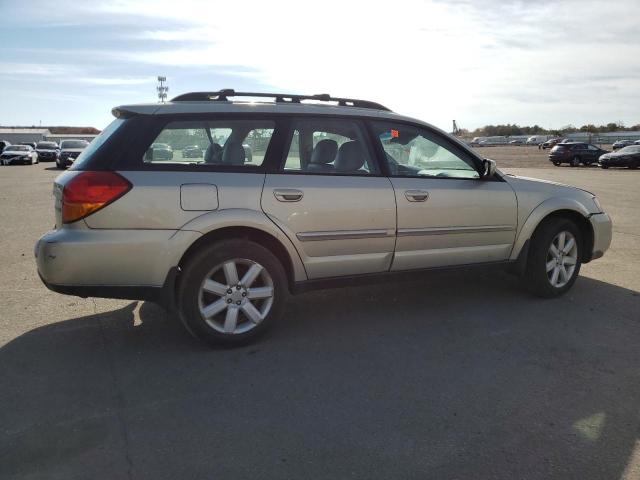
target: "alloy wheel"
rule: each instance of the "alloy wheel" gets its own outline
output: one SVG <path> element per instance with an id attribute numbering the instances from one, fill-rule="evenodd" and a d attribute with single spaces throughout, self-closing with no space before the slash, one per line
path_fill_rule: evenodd
<path id="1" fill-rule="evenodd" d="M 257 262 L 247 259 L 235 258 L 218 265 L 211 270 L 205 277 L 201 285 L 198 297 L 200 314 L 209 326 L 219 332 L 227 334 L 242 334 L 256 327 L 269 313 L 273 304 L 274 296 L 274 286 L 272 278 L 266 269 Z"/>
<path id="2" fill-rule="evenodd" d="M 578 256 L 578 248 L 576 240 L 572 233 L 565 230 L 557 234 L 552 241 L 547 253 L 546 270 L 548 279 L 551 285 L 556 288 L 562 288 L 572 279 L 575 273 Z"/>

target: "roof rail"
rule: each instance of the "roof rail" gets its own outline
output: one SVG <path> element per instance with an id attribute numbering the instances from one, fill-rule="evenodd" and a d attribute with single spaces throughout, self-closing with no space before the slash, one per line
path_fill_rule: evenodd
<path id="1" fill-rule="evenodd" d="M 211 92 L 192 92 L 183 94 L 176 97 L 171 100 L 172 102 L 191 101 L 228 101 L 228 97 L 247 97 L 274 98 L 276 103 L 301 103 L 302 100 L 310 100 L 330 102 L 337 102 L 339 106 L 349 106 L 361 108 L 366 108 L 390 111 L 390 109 L 378 103 L 372 101 L 344 98 L 332 97 L 328 94 L 303 95 L 278 93 L 250 92 L 237 92 L 232 89 L 223 89 L 223 90 Z"/>

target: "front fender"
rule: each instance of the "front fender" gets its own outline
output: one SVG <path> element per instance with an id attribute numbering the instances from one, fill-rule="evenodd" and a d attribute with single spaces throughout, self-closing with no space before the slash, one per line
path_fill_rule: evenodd
<path id="1" fill-rule="evenodd" d="M 263 212 L 247 209 L 225 209 L 208 212 L 193 219 L 180 228 L 184 231 L 196 231 L 205 235 L 216 230 L 230 227 L 249 228 L 262 231 L 276 238 L 283 246 L 286 250 L 291 260 L 293 268 L 294 281 L 302 281 L 308 278 L 299 254 L 290 240 Z"/>
<path id="2" fill-rule="evenodd" d="M 590 213 L 584 205 L 574 199 L 563 197 L 553 197 L 544 201 L 534 208 L 520 228 L 519 228 L 515 243 L 510 256 L 510 260 L 516 260 L 518 257 L 526 241 L 531 238 L 535 230 L 542 221 L 549 215 L 557 211 L 568 210 L 581 214 L 583 217 L 588 218 Z"/>

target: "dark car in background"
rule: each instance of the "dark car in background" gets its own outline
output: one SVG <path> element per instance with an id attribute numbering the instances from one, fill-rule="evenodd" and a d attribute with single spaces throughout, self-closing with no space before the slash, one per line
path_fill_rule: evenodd
<path id="1" fill-rule="evenodd" d="M 46 141 L 42 141 L 37 143 L 36 147 L 36 151 L 38 154 L 39 160 L 44 161 L 56 161 L 59 155 L 60 151 L 59 145 L 55 142 Z"/>
<path id="2" fill-rule="evenodd" d="M 60 152 L 58 157 L 56 160 L 56 164 L 57 168 L 62 169 L 66 168 L 72 164 L 75 160 L 89 144 L 86 140 L 63 140 L 60 144 Z"/>
<path id="3" fill-rule="evenodd" d="M 4 149 L 4 148 L 11 145 L 10 141 L 2 140 L 0 142 L 0 152 L 1 154 Z"/>
<path id="4" fill-rule="evenodd" d="M 552 148 L 557 144 L 561 142 L 563 140 L 560 138 L 552 138 L 554 139 L 550 139 L 542 143 L 542 149 L 547 149 Z"/>
<path id="5" fill-rule="evenodd" d="M 614 151 L 617 150 L 624 148 L 628 146 L 634 145 L 634 142 L 631 140 L 620 140 L 618 141 L 617 141 L 612 144 L 612 148 Z"/>
<path id="6" fill-rule="evenodd" d="M 551 150 L 549 155 L 549 159 L 555 166 L 559 166 L 564 163 L 568 163 L 571 167 L 578 167 L 581 163 L 587 166 L 598 162 L 599 157 L 608 152 L 594 145 L 581 142 L 563 142 L 555 145 Z"/>
<path id="7" fill-rule="evenodd" d="M 204 152 L 202 148 L 194 145 L 195 146 L 189 146 L 182 149 L 182 157 L 185 158 L 202 158 L 204 154 Z"/>
<path id="8" fill-rule="evenodd" d="M 5 147 L 0 156 L 0 164 L 4 165 L 21 164 L 25 165 L 30 164 L 38 164 L 38 155 L 34 149 L 29 145 L 10 145 Z"/>
<path id="9" fill-rule="evenodd" d="M 145 158 L 147 161 L 162 160 L 173 160 L 173 150 L 171 146 L 167 144 L 163 143 L 153 143 L 150 147 L 145 154 Z"/>
<path id="10" fill-rule="evenodd" d="M 605 155 L 600 156 L 599 161 L 601 168 L 606 169 L 610 167 L 627 167 L 631 169 L 637 169 L 640 165 L 640 145 L 629 145 L 614 152 L 603 154 Z"/>

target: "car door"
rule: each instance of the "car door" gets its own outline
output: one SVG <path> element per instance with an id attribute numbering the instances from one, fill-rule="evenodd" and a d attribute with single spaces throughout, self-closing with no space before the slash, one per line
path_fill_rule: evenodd
<path id="1" fill-rule="evenodd" d="M 396 224 L 396 208 L 394 192 L 389 179 L 381 175 L 375 162 L 365 128 L 360 121 L 348 119 L 301 117 L 291 121 L 286 158 L 275 172 L 266 174 L 261 203 L 264 211 L 291 240 L 297 249 L 310 279 L 380 272 L 387 271 L 390 267 L 394 248 Z"/>
<path id="2" fill-rule="evenodd" d="M 597 147 L 593 145 L 589 144 L 587 147 L 587 156 L 588 154 L 589 163 L 594 163 L 598 161 L 601 154 L 603 153 L 602 150 Z"/>
<path id="3" fill-rule="evenodd" d="M 500 261 L 508 260 L 514 242 L 517 223 L 517 202 L 513 189 L 498 177 L 482 180 L 476 170 L 478 161 L 469 153 L 437 132 L 424 128 L 396 122 L 372 122 L 372 133 L 377 140 L 380 154 L 386 161 L 397 204 L 397 241 L 391 270 L 395 271 Z"/>

